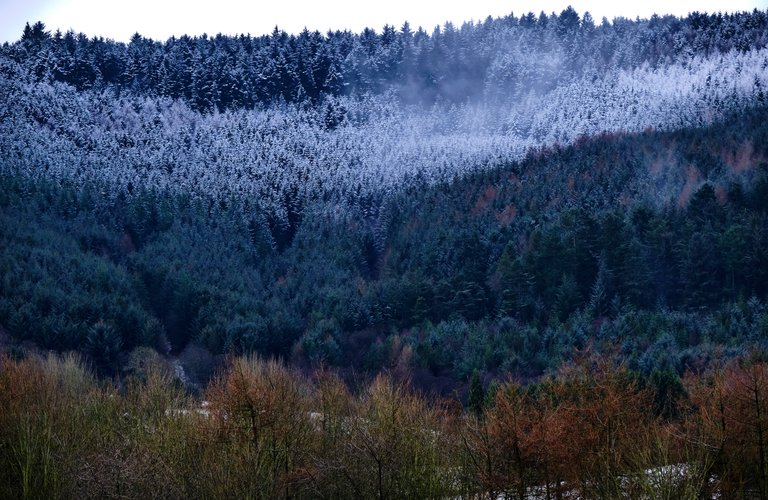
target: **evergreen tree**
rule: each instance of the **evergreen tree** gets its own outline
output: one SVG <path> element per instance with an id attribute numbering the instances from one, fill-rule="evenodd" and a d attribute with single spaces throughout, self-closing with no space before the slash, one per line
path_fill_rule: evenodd
<path id="1" fill-rule="evenodd" d="M 478 416 L 482 415 L 484 411 L 485 399 L 485 391 L 482 384 L 478 370 L 476 368 L 472 373 L 470 379 L 468 401 L 468 408 Z"/>

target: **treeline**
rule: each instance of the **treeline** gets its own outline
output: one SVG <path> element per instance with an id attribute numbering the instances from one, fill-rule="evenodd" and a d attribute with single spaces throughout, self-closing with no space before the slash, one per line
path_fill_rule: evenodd
<path id="1" fill-rule="evenodd" d="M 768 498 L 767 438 L 768 364 L 756 357 L 717 366 L 703 373 L 688 372 L 681 383 L 656 372 L 646 378 L 602 358 L 584 357 L 535 384 L 524 386 L 509 381 L 476 391 L 473 405 L 465 411 L 459 402 L 421 395 L 405 383 L 384 373 L 350 390 L 334 373 L 320 370 L 306 377 L 278 362 L 251 357 L 233 358 L 205 390 L 203 401 L 188 398 L 157 353 L 147 350 L 133 354 L 131 370 L 119 387 L 98 382 L 75 356 L 16 359 L 0 357 L 0 495 L 9 498 L 191 498 L 447 498 L 561 498 L 574 495 L 592 498 Z"/>
<path id="2" fill-rule="evenodd" d="M 406 102 L 465 101 L 486 97 L 516 100 L 532 92 L 547 92 L 562 83 L 588 74 L 597 77 L 611 70 L 665 65 L 697 55 L 705 57 L 734 50 L 742 53 L 768 44 L 768 15 L 763 11 L 728 14 L 693 13 L 684 18 L 654 16 L 648 20 L 615 19 L 596 24 L 588 12 L 580 15 L 570 7 L 560 13 L 512 15 L 457 27 L 449 23 L 429 33 L 421 28 L 415 31 L 406 22 L 400 29 L 387 25 L 379 32 L 368 27 L 360 34 L 338 31 L 325 34 L 306 31 L 294 36 L 277 29 L 267 36 L 184 36 L 161 42 L 134 35 L 128 44 L 67 32 L 49 33 L 41 22 L 25 26 L 20 41 L 4 47 L 2 51 L 31 70 L 38 80 L 66 82 L 80 89 L 98 88 L 185 100 L 196 110 L 251 108 L 274 102 L 317 102 L 327 96 L 374 94 L 395 90 Z"/>

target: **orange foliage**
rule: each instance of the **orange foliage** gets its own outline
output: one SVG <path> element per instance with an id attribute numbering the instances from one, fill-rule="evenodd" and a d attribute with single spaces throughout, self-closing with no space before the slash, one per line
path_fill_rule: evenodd
<path id="1" fill-rule="evenodd" d="M 495 199 L 498 193 L 496 188 L 493 186 L 488 186 L 478 198 L 471 212 L 473 215 L 477 215 L 487 208 Z"/>
<path id="2" fill-rule="evenodd" d="M 686 177 L 686 181 L 678 197 L 677 202 L 678 207 L 683 208 L 687 205 L 692 195 L 699 183 L 701 178 L 701 174 L 695 166 L 688 166 L 685 173 Z"/>
<path id="3" fill-rule="evenodd" d="M 496 213 L 496 218 L 499 223 L 502 227 L 506 227 L 516 218 L 517 214 L 517 208 L 512 204 L 506 206 L 504 210 Z"/>
<path id="4" fill-rule="evenodd" d="M 768 487 L 768 364 L 755 361 L 734 362 L 704 375 L 688 374 L 684 381 L 688 397 L 680 412 L 665 422 L 655 417 L 653 395 L 630 371 L 608 359 L 585 357 L 546 379 L 527 387 L 510 382 L 500 386 L 483 414 L 465 413 L 456 404 L 416 394 L 409 384 L 382 374 L 353 394 L 337 374 L 318 370 L 310 380 L 280 363 L 251 357 L 233 359 L 206 390 L 207 407 L 189 411 L 190 400 L 160 364 L 141 378 L 127 378 L 119 391 L 98 384 L 75 358 L 54 358 L 0 359 L 0 497 L 146 497 L 239 498 L 243 497 L 382 498 L 530 497 L 631 498 L 767 497 Z"/>
<path id="5" fill-rule="evenodd" d="M 688 374 L 684 380 L 692 405 L 691 413 L 682 426 L 686 439 L 695 443 L 713 456 L 713 476 L 718 478 L 720 491 L 725 497 L 742 496 L 756 490 L 760 498 L 768 498 L 768 364 L 761 362 L 735 362 L 704 376 Z"/>
<path id="6" fill-rule="evenodd" d="M 639 387 L 628 371 L 621 367 L 616 368 L 607 361 L 599 361 L 591 364 L 585 363 L 566 369 L 558 376 L 546 380 L 534 387 L 525 389 L 513 383 L 506 384 L 497 392 L 493 406 L 482 419 L 469 419 L 463 431 L 467 466 L 478 483 L 478 487 L 492 496 L 502 494 L 510 497 L 525 498 L 531 486 L 541 488 L 548 497 L 563 495 L 568 491 L 578 491 L 582 496 L 610 498 L 620 496 L 622 491 L 621 477 L 633 469 L 636 450 L 645 443 L 654 427 L 651 392 Z"/>

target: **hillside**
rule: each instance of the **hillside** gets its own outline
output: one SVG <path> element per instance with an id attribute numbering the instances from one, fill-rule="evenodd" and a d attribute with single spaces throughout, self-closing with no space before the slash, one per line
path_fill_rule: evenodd
<path id="1" fill-rule="evenodd" d="M 0 62 L 3 240 L 0 324 L 13 345 L 86 352 L 102 374 L 116 374 L 132 349 L 142 345 L 184 358 L 188 371 L 196 372 L 192 358 L 254 351 L 306 365 L 322 362 L 370 372 L 398 365 L 428 386 L 448 388 L 479 370 L 488 379 L 499 376 L 536 377 L 556 367 L 577 348 L 618 349 L 636 370 L 680 373 L 722 347 L 732 355 L 761 345 L 766 322 L 766 106 L 768 18 L 764 12 L 595 23 L 569 9 L 558 15 L 510 17 L 427 32 L 385 27 L 382 32 L 274 34 L 267 37 L 184 37 L 160 43 L 136 35 L 128 45 L 69 33 L 47 33 L 41 23 L 26 27 L 20 42 L 2 47 Z"/>

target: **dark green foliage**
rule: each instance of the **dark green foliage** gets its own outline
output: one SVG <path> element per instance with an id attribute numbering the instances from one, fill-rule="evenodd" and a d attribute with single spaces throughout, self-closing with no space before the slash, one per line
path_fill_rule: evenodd
<path id="1" fill-rule="evenodd" d="M 14 336 L 37 343 L 44 348 L 61 350 L 82 349 L 87 341 L 92 326 L 103 320 L 109 322 L 124 348 L 130 348 L 141 342 L 152 342 L 152 332 L 141 332 L 150 317 L 140 301 L 135 282 L 125 267 L 109 259 L 110 247 L 100 245 L 94 250 L 88 240 L 95 234 L 105 235 L 81 220 L 61 220 L 51 216 L 35 214 L 28 205 L 25 209 L 17 206 L 5 210 L 0 217 L 0 235 L 3 250 L 0 254 L 0 296 L 0 323 Z M 71 232 L 84 227 L 80 245 Z"/>
<path id="2" fill-rule="evenodd" d="M 337 364 L 343 361 L 339 344 L 341 332 L 338 326 L 334 322 L 326 320 L 322 320 L 301 337 L 300 343 L 304 354 L 312 363 L 328 363 Z M 376 362 L 375 358 L 371 360 L 372 364 Z"/>
<path id="3" fill-rule="evenodd" d="M 545 153 L 429 189 L 405 187 L 382 201 L 388 222 L 381 230 L 354 221 L 288 216 L 291 238 L 277 245 L 264 213 L 242 207 L 236 199 L 211 203 L 149 192 L 103 200 L 97 187 L 19 178 L 8 173 L 1 178 L 0 326 L 18 341 L 30 341 L 45 349 L 86 351 L 101 373 L 114 373 L 127 351 L 144 344 L 164 353 L 180 353 L 192 341 L 217 353 L 253 351 L 286 358 L 373 370 L 405 364 L 425 368 L 430 376 L 466 380 L 476 371 L 490 378 L 506 373 L 535 378 L 585 349 L 619 349 L 630 365 L 646 374 L 656 371 L 678 373 L 711 359 L 718 345 L 730 353 L 745 345 L 767 344 L 768 214 L 756 193 L 765 186 L 766 170 L 754 165 L 740 178 L 734 174 L 700 183 L 687 204 L 671 205 L 643 187 L 654 181 L 644 174 L 657 156 L 647 145 L 662 145 L 680 158 L 689 143 L 703 143 L 714 152 L 752 137 L 755 142 L 765 130 L 765 110 L 756 109 L 709 128 L 613 138 L 605 137 Z M 575 171 L 586 177 L 608 157 L 614 163 L 590 187 L 566 202 L 551 195 Z M 502 224 L 498 214 L 515 205 L 515 217 Z M 510 176 L 529 178 L 526 191 L 519 191 Z M 621 196 L 629 200 L 627 207 L 611 202 Z M 298 201 L 287 201 L 297 211 L 307 211 Z M 487 200 L 488 207 L 478 211 L 477 199 Z"/>
<path id="4" fill-rule="evenodd" d="M 687 395 L 680 379 L 674 372 L 654 370 L 651 374 L 649 382 L 651 386 L 654 399 L 653 403 L 656 416 L 660 417 L 666 420 L 671 420 L 679 417 L 680 407 L 683 400 Z"/>
<path id="5" fill-rule="evenodd" d="M 472 374 L 469 383 L 468 404 L 468 408 L 478 416 L 482 414 L 485 406 L 486 396 L 480 377 L 479 373 L 476 369 Z"/>
<path id="6" fill-rule="evenodd" d="M 99 372 L 108 375 L 116 372 L 118 365 L 118 358 L 122 350 L 122 340 L 118 334 L 112 326 L 102 321 L 100 321 L 89 328 L 85 341 L 84 351 L 90 356 Z"/>

